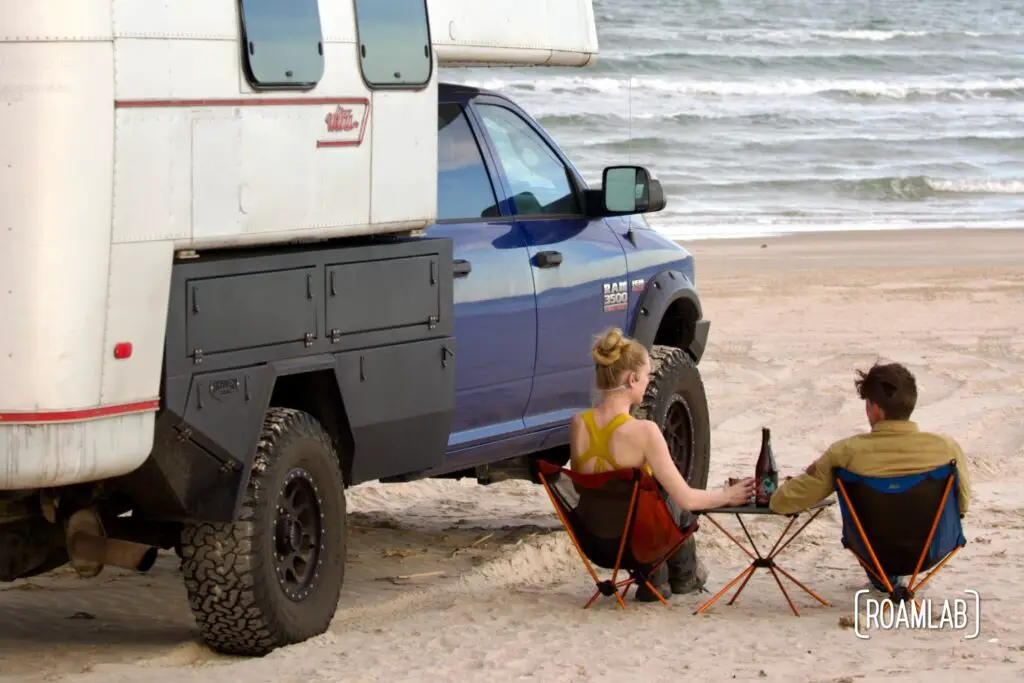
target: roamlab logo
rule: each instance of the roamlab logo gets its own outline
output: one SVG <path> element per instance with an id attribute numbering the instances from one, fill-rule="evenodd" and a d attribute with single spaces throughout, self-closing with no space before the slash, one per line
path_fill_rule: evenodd
<path id="1" fill-rule="evenodd" d="M 977 591 L 968 589 L 964 591 L 969 597 L 934 601 L 928 598 L 917 597 L 913 600 L 894 602 L 888 596 L 880 598 L 871 595 L 874 591 L 866 588 L 855 593 L 854 610 L 854 631 L 858 638 L 869 639 L 871 630 L 893 630 L 897 629 L 963 631 L 965 640 L 976 639 L 980 633 L 980 597 Z"/>

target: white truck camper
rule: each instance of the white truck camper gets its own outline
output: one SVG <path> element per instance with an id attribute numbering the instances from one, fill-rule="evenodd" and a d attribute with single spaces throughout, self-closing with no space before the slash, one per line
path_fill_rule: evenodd
<path id="1" fill-rule="evenodd" d="M 106 564 L 146 569 L 161 548 L 178 550 L 197 623 L 206 641 L 220 651 L 256 655 L 325 631 L 334 613 L 344 573 L 344 521 L 325 532 L 308 581 L 288 583 L 261 565 L 264 546 L 295 554 L 303 533 L 297 517 L 272 519 L 257 494 L 289 439 L 301 445 L 318 433 L 385 456 L 331 464 L 306 453 L 305 469 L 281 469 L 281 496 L 313 492 L 321 518 L 344 517 L 344 484 L 420 470 L 443 455 L 452 400 L 451 241 L 416 238 L 437 214 L 438 67 L 495 65 L 584 67 L 597 58 L 597 37 L 591 0 L 144 0 L 0 0 L 0 581 L 32 576 L 70 562 L 82 576 L 95 576 Z M 345 421 L 314 432 L 297 410 L 267 408 L 271 390 L 297 405 L 316 393 L 344 395 Z M 298 473 L 319 468 L 339 483 L 286 490 Z M 400 385 L 397 373 L 427 367 L 397 400 L 382 384 Z M 252 554 L 233 569 L 229 555 L 247 550 Z M 418 429 L 412 447 L 398 440 Z"/>

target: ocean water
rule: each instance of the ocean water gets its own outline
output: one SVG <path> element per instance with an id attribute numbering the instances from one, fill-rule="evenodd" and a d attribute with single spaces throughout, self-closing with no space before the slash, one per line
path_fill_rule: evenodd
<path id="1" fill-rule="evenodd" d="M 589 181 L 598 184 L 603 166 L 621 163 L 644 164 L 658 176 L 667 194 L 668 208 L 647 218 L 650 225 L 675 238 L 727 237 L 825 230 L 933 227 L 1024 227 L 1024 0 L 595 0 L 600 50 L 597 64 L 584 69 L 445 69 L 444 79 L 489 88 L 509 95 L 541 122 Z"/>

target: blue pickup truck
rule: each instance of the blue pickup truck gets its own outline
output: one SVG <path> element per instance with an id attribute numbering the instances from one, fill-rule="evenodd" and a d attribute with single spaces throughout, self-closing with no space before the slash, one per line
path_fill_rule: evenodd
<path id="1" fill-rule="evenodd" d="M 642 166 L 607 167 L 600 190 L 591 189 L 542 127 L 505 96 L 460 86 L 441 85 L 438 103 L 438 217 L 425 233 L 178 254 L 173 264 L 153 448 L 144 465 L 124 476 L 50 492 L 0 492 L 0 582 L 38 575 L 69 562 L 81 576 L 96 576 L 106 564 L 146 571 L 162 548 L 177 550 L 192 611 L 205 643 L 224 654 L 259 655 L 323 632 L 332 621 L 344 581 L 347 540 L 345 488 L 369 481 L 396 482 L 431 477 L 473 477 L 484 484 L 511 477 L 535 478 L 538 460 L 567 463 L 570 416 L 591 404 L 593 369 L 590 350 L 597 334 L 618 325 L 652 350 L 652 380 L 639 414 L 662 426 L 677 465 L 695 488 L 707 485 L 710 434 L 707 401 L 698 368 L 710 330 L 695 288 L 692 257 L 681 247 L 648 228 L 641 215 L 666 205 L 660 185 Z"/>
<path id="2" fill-rule="evenodd" d="M 662 425 L 674 457 L 692 486 L 706 486 L 709 456 L 708 408 L 698 368 L 710 330 L 694 284 L 693 257 L 683 248 L 650 229 L 639 214 L 605 217 L 600 209 L 587 211 L 587 203 L 601 203 L 601 191 L 590 191 L 578 171 L 540 125 L 506 96 L 469 87 L 444 84 L 439 88 L 438 220 L 427 235 L 450 238 L 454 244 L 454 291 L 455 335 L 460 348 L 456 370 L 456 406 L 444 463 L 427 475 L 474 474 L 483 483 L 532 471 L 531 462 L 540 457 L 566 462 L 570 415 L 591 405 L 594 372 L 589 350 L 600 331 L 615 325 L 640 340 L 652 351 L 653 372 L 648 399 L 638 412 Z M 653 202 L 641 208 L 654 212 L 665 205 L 656 179 L 641 183 Z"/>

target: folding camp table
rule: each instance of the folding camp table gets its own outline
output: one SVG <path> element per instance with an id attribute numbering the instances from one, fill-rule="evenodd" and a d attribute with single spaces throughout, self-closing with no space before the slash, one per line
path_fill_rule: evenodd
<path id="1" fill-rule="evenodd" d="M 752 505 L 724 507 L 698 511 L 694 515 L 703 515 L 751 558 L 751 563 L 716 594 L 696 610 L 695 614 L 703 613 L 737 583 L 742 580 L 742 584 L 727 604 L 732 605 L 737 599 L 751 577 L 757 569 L 766 569 L 771 572 L 794 614 L 800 615 L 779 578 L 780 573 L 825 606 L 831 605 L 776 563 L 775 558 L 827 507 L 836 503 L 835 499 L 830 498 L 813 505 L 806 511 L 811 516 L 784 543 L 783 540 L 801 513 L 786 515 L 780 515 L 769 508 Z M 790 518 L 775 544 L 766 556 L 761 554 L 743 521 L 744 515 L 757 515 L 786 516 Z M 753 549 L 753 553 L 723 527 L 713 518 L 717 514 L 730 514 L 735 515 Z"/>

